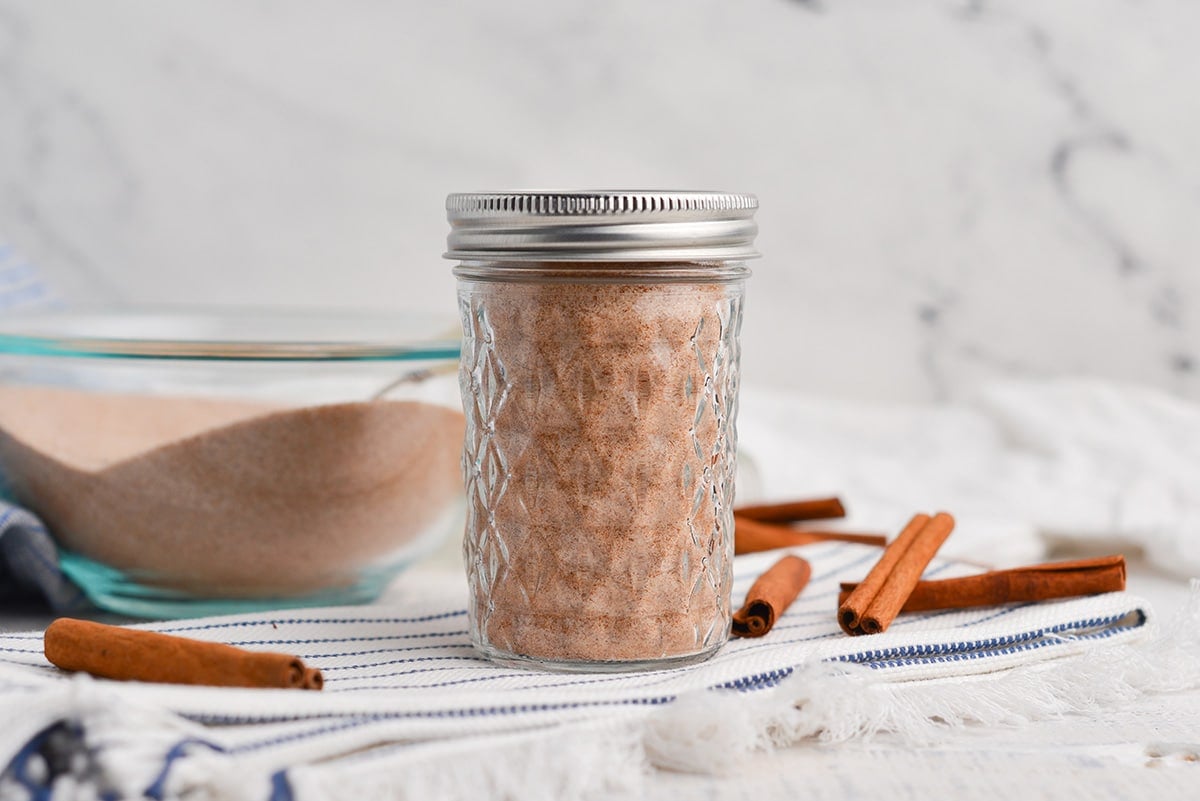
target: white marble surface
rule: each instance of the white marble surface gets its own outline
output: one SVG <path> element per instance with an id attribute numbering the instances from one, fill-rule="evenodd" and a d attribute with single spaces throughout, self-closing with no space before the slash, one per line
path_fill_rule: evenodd
<path id="1" fill-rule="evenodd" d="M 746 379 L 842 396 L 924 399 L 958 395 L 987 377 L 1088 374 L 1153 384 L 1196 399 L 1200 389 L 1200 5 L 1189 0 L 1082 0 L 991 2 L 984 0 L 794 0 L 561 3 L 550 0 L 445 3 L 311 2 L 0 0 L 0 230 L 77 300 L 453 308 L 453 282 L 440 255 L 444 242 L 443 196 L 453 190 L 542 186 L 651 186 L 737 189 L 759 193 L 762 259 L 753 280 L 745 332 Z"/>

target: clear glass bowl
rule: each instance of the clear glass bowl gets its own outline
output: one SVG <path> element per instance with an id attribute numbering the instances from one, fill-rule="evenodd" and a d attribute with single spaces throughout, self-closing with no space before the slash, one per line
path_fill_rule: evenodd
<path id="1" fill-rule="evenodd" d="M 460 331 L 454 317 L 286 312 L 137 310 L 8 315 L 0 323 L 0 493 L 42 517 L 57 544 L 61 569 L 101 608 L 129 615 L 162 618 L 271 608 L 366 602 L 376 597 L 398 571 L 440 545 L 461 524 L 463 504 L 460 466 L 463 421 L 456 380 Z"/>

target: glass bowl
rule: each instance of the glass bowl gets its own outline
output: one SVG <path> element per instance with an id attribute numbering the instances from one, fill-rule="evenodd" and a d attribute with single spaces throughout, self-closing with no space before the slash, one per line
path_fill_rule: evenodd
<path id="1" fill-rule="evenodd" d="M 367 602 L 376 597 L 398 571 L 439 546 L 461 523 L 463 503 L 460 467 L 463 421 L 454 374 L 459 354 L 458 327 L 453 317 L 286 312 L 146 310 L 88 311 L 9 315 L 0 321 L 0 494 L 42 517 L 56 543 L 61 568 L 98 607 L 127 615 L 162 618 L 274 608 Z"/>

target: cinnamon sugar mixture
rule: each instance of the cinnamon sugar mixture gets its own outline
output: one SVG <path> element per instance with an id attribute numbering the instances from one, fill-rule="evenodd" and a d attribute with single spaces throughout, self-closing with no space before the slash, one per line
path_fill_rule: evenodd
<path id="1" fill-rule="evenodd" d="M 460 412 L 415 401 L 378 401 L 291 408 L 238 401 L 93 393 L 60 389 L 0 386 L 0 471 L 9 494 L 41 516 L 63 546 L 152 584 L 214 597 L 292 596 L 354 583 L 364 567 L 379 565 L 419 537 L 462 492 L 456 458 L 464 424 Z"/>
<path id="2" fill-rule="evenodd" d="M 651 283 L 614 273 L 611 279 L 589 283 L 462 280 L 460 293 L 465 332 L 462 378 L 468 426 L 464 463 L 468 489 L 468 517 L 465 553 L 473 593 L 472 634 L 487 653 L 556 663 L 654 660 L 708 653 L 724 643 L 729 627 L 737 362 L 742 289 L 739 283 Z"/>

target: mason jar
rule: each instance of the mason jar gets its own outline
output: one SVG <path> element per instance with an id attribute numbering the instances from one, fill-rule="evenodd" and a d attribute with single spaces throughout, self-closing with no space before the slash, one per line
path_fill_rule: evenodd
<path id="1" fill-rule="evenodd" d="M 463 338 L 459 377 L 467 423 L 462 465 L 468 499 L 464 554 L 470 589 L 470 637 L 483 654 L 499 662 L 575 671 L 614 671 L 663 667 L 704 660 L 725 644 L 730 631 L 739 342 L 747 259 L 754 257 L 756 199 L 753 195 L 694 191 L 542 191 L 453 194 L 446 201 L 451 230 L 446 257 L 455 260 Z"/>

